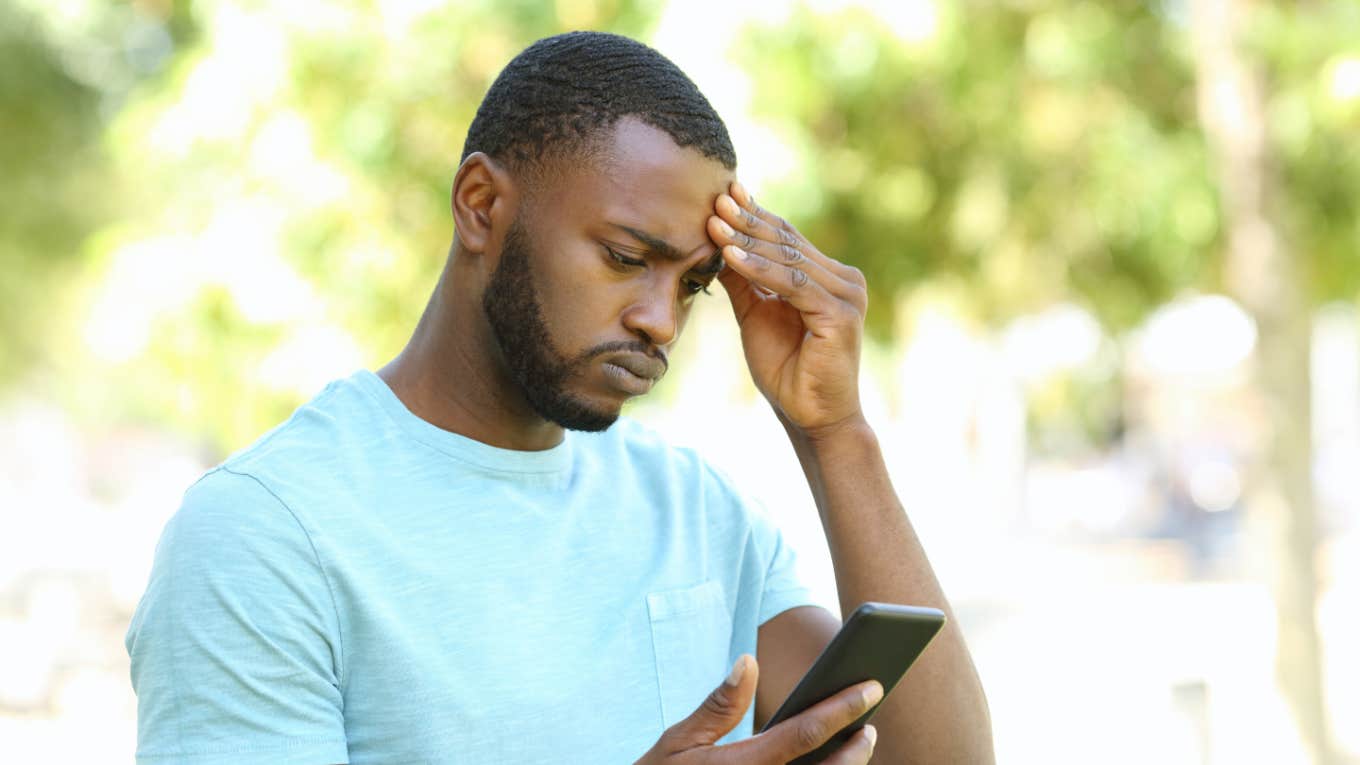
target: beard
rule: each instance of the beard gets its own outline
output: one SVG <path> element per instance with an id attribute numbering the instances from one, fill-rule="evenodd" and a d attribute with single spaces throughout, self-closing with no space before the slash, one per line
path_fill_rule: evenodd
<path id="1" fill-rule="evenodd" d="M 559 352 L 552 343 L 533 279 L 527 233 L 516 218 L 507 232 L 501 257 L 483 295 L 482 305 L 511 378 L 533 410 L 542 418 L 569 430 L 602 431 L 611 426 L 619 415 L 619 411 L 593 407 L 588 401 L 569 392 L 568 384 L 583 375 L 591 358 L 599 353 L 623 347 L 633 348 L 633 343 L 612 343 L 592 349 L 573 359 Z"/>

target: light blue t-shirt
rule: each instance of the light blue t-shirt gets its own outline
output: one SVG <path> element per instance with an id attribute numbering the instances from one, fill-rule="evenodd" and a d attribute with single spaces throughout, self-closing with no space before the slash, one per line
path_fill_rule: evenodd
<path id="1" fill-rule="evenodd" d="M 755 652 L 758 625 L 789 608 L 814 602 L 795 576 L 793 555 L 771 523 L 693 452 L 666 446 L 655 434 L 625 419 L 599 434 L 569 432 L 561 445 L 542 452 L 504 451 L 440 429 L 412 414 L 375 373 L 362 371 L 332 383 L 285 422 L 202 477 L 187 492 L 159 542 L 150 581 L 126 635 L 139 707 L 139 763 L 464 763 L 631 763 L 653 745 L 665 728 L 688 716 L 723 679 L 738 655 Z M 751 713 L 726 741 L 751 735 Z"/>

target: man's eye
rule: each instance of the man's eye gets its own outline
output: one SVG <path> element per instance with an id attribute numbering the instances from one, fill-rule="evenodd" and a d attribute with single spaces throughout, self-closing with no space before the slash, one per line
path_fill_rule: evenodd
<path id="1" fill-rule="evenodd" d="M 695 295 L 701 292 L 705 294 L 710 294 L 707 283 L 693 280 L 684 280 L 683 285 L 688 295 Z"/>
<path id="2" fill-rule="evenodd" d="M 622 266 L 636 267 L 645 265 L 645 261 L 626 257 L 609 247 L 607 245 L 604 249 L 611 258 L 617 263 Z"/>

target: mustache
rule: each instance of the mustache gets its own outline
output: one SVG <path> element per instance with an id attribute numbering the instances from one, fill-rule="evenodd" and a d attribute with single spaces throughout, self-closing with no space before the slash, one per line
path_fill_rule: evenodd
<path id="1" fill-rule="evenodd" d="M 580 355 L 576 361 L 585 361 L 591 358 L 607 353 L 622 351 L 629 351 L 643 354 L 661 361 L 664 367 L 668 372 L 669 364 L 667 354 L 661 349 L 640 341 L 613 341 L 593 347 Z"/>

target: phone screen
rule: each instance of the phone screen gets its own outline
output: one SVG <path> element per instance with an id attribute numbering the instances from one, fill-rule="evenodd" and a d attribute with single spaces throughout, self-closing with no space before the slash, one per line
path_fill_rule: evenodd
<path id="1" fill-rule="evenodd" d="M 871 679 L 877 680 L 884 688 L 884 700 L 945 623 L 945 614 L 938 609 L 882 603 L 865 603 L 856 609 L 762 730 L 766 730 L 852 685 Z M 828 757 L 868 722 L 878 709 L 876 705 L 817 749 L 793 761 L 791 765 L 818 763 Z"/>

